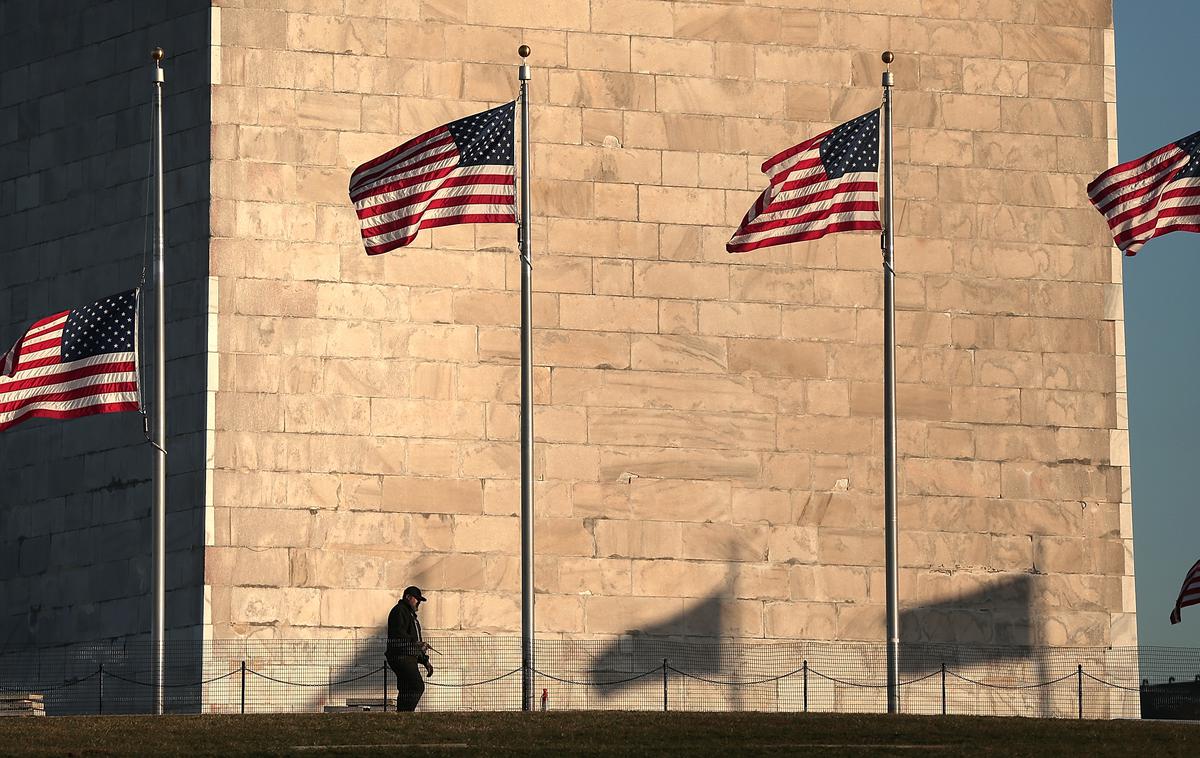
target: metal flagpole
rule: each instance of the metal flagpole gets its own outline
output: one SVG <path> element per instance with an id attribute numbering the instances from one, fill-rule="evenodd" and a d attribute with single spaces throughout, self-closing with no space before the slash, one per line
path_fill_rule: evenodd
<path id="1" fill-rule="evenodd" d="M 151 52 L 154 62 L 154 113 L 153 128 L 155 201 L 154 256 L 156 307 L 155 376 L 154 399 L 154 438 L 155 446 L 153 525 L 153 616 L 151 634 L 153 657 L 154 714 L 162 714 L 164 695 L 165 587 L 166 417 L 165 342 L 164 207 L 162 100 L 164 75 L 160 64 L 165 52 L 157 47 Z"/>
<path id="2" fill-rule="evenodd" d="M 899 639 L 896 480 L 895 344 L 894 279 L 893 169 L 892 110 L 891 90 L 895 78 L 889 67 L 895 56 L 888 50 L 882 54 L 882 61 L 889 66 L 882 74 L 883 98 L 883 232 L 881 242 L 883 255 L 884 326 L 884 443 L 887 651 L 887 697 L 888 713 L 899 713 Z"/>
<path id="3" fill-rule="evenodd" d="M 527 711 L 534 710 L 533 668 L 534 664 L 534 521 L 533 496 L 533 447 L 532 328 L 530 216 L 531 197 L 528 83 L 531 78 L 530 68 L 525 61 L 531 53 L 529 46 L 521 45 L 517 51 L 523 62 L 519 69 L 521 112 L 521 208 L 519 238 L 522 266 L 521 290 L 521 477 L 522 625 L 522 708 Z"/>

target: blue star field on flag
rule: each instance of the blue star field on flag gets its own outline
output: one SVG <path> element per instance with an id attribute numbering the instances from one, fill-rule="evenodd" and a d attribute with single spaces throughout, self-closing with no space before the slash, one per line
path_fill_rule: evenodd
<path id="1" fill-rule="evenodd" d="M 135 343 L 138 295 L 135 289 L 68 311 L 63 311 L 39 320 L 32 324 L 8 352 L 0 356 L 0 431 L 34 417 L 63 419 L 95 414 L 139 410 L 140 404 Z"/>
<path id="2" fill-rule="evenodd" d="M 472 223 L 512 223 L 516 222 L 514 140 L 515 101 L 453 121 L 423 134 L 358 167 L 352 174 L 349 193 L 359 219 L 361 235 L 368 255 L 384 253 L 410 244 L 421 229 Z"/>
<path id="3" fill-rule="evenodd" d="M 447 124 L 446 128 L 453 136 L 460 155 L 459 167 L 479 165 L 512 165 L 514 161 L 514 127 L 515 101 Z"/>
<path id="4" fill-rule="evenodd" d="M 62 361 L 73 361 L 110 352 L 133 351 L 134 323 L 136 308 L 136 291 L 128 291 L 71 311 L 64 329 L 62 341 Z"/>
<path id="5" fill-rule="evenodd" d="M 765 247 L 817 239 L 831 233 L 853 231 L 879 231 L 879 183 L 880 110 L 876 109 L 835 127 L 776 155 L 763 163 L 762 168 L 771 182 L 748 211 L 726 247 L 728 252 L 745 252 Z"/>

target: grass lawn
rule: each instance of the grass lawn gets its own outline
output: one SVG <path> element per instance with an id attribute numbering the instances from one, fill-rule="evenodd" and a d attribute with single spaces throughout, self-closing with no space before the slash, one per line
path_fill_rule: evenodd
<path id="1" fill-rule="evenodd" d="M 1039 755 L 1083 757 L 1100 756 L 1200 756 L 1200 724 L 1173 722 L 1049 720 L 1019 718 L 749 713 L 554 712 L 546 713 L 291 714 L 231 716 L 143 716 L 0 718 L 0 755 L 100 756 L 105 755 L 304 755 L 308 756 L 383 755 L 638 755 L 721 756 L 816 754 L 823 756 L 902 755 Z"/>

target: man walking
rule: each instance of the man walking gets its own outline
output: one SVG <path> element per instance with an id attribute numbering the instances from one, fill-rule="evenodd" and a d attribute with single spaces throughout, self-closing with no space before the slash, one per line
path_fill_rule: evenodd
<path id="1" fill-rule="evenodd" d="M 426 653 L 430 646 L 422 640 L 421 626 L 417 616 L 419 604 L 426 601 L 419 587 L 409 585 L 388 616 L 388 642 L 386 660 L 398 679 L 397 711 L 414 711 L 423 695 L 425 686 L 417 667 L 420 663 L 425 668 L 427 677 L 433 675 L 433 668 Z"/>

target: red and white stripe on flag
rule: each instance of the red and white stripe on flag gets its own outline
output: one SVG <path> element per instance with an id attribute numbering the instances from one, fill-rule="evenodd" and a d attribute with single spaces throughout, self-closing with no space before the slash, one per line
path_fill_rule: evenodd
<path id="1" fill-rule="evenodd" d="M 774 156 L 762 164 L 762 171 L 769 176 L 770 183 L 748 211 L 726 247 L 729 253 L 745 252 L 764 247 L 816 239 L 831 233 L 849 231 L 880 231 L 879 202 L 879 109 L 831 129 Z"/>
<path id="2" fill-rule="evenodd" d="M 1087 186 L 1089 200 L 1106 219 L 1117 247 L 1127 255 L 1134 256 L 1148 240 L 1175 231 L 1200 232 L 1200 144 L 1200 131 L 1139 158 L 1120 164 L 1102 173 Z"/>
<path id="3" fill-rule="evenodd" d="M 1183 607 L 1200 604 L 1200 560 L 1198 560 L 1187 573 L 1174 608 L 1170 617 L 1171 624 L 1175 624 L 1181 622 L 1181 611 Z"/>
<path id="4" fill-rule="evenodd" d="M 0 360 L 0 432 L 30 418 L 39 417 L 62 419 L 105 413 L 138 410 L 140 406 L 134 338 L 136 314 L 136 292 L 132 291 L 101 300 L 79 309 L 58 313 L 36 321 Z"/>
<path id="5" fill-rule="evenodd" d="M 465 223 L 512 223 L 516 221 L 513 143 L 514 103 L 510 103 L 435 128 L 354 169 L 348 192 L 356 209 L 367 254 L 375 255 L 409 245 L 420 230 Z"/>

